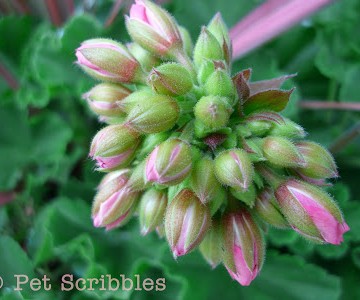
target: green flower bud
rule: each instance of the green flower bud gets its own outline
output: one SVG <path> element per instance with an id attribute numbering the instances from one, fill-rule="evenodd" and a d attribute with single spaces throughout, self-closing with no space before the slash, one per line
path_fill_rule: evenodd
<path id="1" fill-rule="evenodd" d="M 211 221 L 209 208 L 201 203 L 201 202 L 192 191 L 188 189 L 184 189 L 174 198 L 167 208 L 165 216 L 165 231 L 168 242 L 175 257 L 187 254 L 189 252 L 199 245 L 208 229 L 210 225 Z"/>
<path id="2" fill-rule="evenodd" d="M 230 63 L 232 54 L 230 38 L 228 29 L 225 23 L 222 18 L 221 14 L 218 12 L 212 19 L 207 27 L 209 31 L 213 34 L 218 41 L 223 50 L 225 59 L 228 64 Z"/>
<path id="3" fill-rule="evenodd" d="M 288 119 L 283 117 L 284 123 L 273 123 L 273 125 L 269 132 L 269 135 L 277 136 L 281 136 L 287 138 L 303 138 L 307 135 L 306 134 L 303 128 L 299 125 L 292 121 Z"/>
<path id="4" fill-rule="evenodd" d="M 136 105 L 132 106 L 129 112 L 127 119 L 128 124 L 136 130 L 142 133 L 156 133 L 168 130 L 172 128 L 175 124 L 180 114 L 180 110 L 176 100 L 168 96 L 148 93 L 146 96 L 146 99 L 142 99 L 136 102 Z"/>
<path id="5" fill-rule="evenodd" d="M 214 163 L 212 159 L 208 157 L 204 157 L 195 163 L 193 169 L 190 179 L 192 189 L 200 200 L 201 202 L 205 204 L 214 200 L 218 193 L 218 190 L 222 188 L 215 175 L 214 168 Z"/>
<path id="6" fill-rule="evenodd" d="M 193 52 L 193 43 L 190 34 L 186 28 L 181 26 L 179 26 L 179 29 L 180 33 L 183 43 L 183 47 L 186 53 L 189 57 L 191 57 Z"/>
<path id="7" fill-rule="evenodd" d="M 260 138 L 250 138 L 248 139 L 241 139 L 241 145 L 244 150 L 249 154 L 250 159 L 254 162 L 258 162 L 266 160 L 264 157 L 262 148 L 263 140 Z"/>
<path id="8" fill-rule="evenodd" d="M 208 95 L 215 95 L 227 97 L 230 99 L 230 104 L 233 105 L 233 100 L 235 96 L 235 88 L 234 86 L 231 78 L 227 72 L 221 69 L 216 69 L 208 78 L 204 86 L 205 92 Z"/>
<path id="9" fill-rule="evenodd" d="M 118 84 L 108 83 L 101 83 L 92 88 L 91 90 L 83 95 L 83 97 L 88 103 L 91 110 L 100 116 L 117 117 L 124 114 L 121 108 L 115 103 L 122 100 L 132 92 L 130 90 Z"/>
<path id="10" fill-rule="evenodd" d="M 183 181 L 189 174 L 192 168 L 192 157 L 191 146 L 187 143 L 179 139 L 169 139 L 156 147 L 149 156 L 146 163 L 146 170 L 145 172 L 147 181 L 153 182 L 164 185 L 176 185 Z"/>
<path id="11" fill-rule="evenodd" d="M 256 200 L 255 205 L 255 210 L 257 214 L 262 220 L 271 225 L 278 228 L 288 228 L 289 225 L 285 218 L 282 214 L 273 192 L 270 188 L 266 188 L 260 192 Z"/>
<path id="12" fill-rule="evenodd" d="M 253 121 L 246 122 L 246 128 L 250 131 L 252 135 L 259 136 L 263 136 L 267 134 L 270 130 L 272 126 L 272 124 L 266 121 L 255 121 L 257 120 Z"/>
<path id="13" fill-rule="evenodd" d="M 146 160 L 141 161 L 136 167 L 134 167 L 130 176 L 128 183 L 129 188 L 133 190 L 134 191 L 139 191 L 144 190 L 150 186 L 151 186 L 151 183 L 146 181 L 145 172 L 145 170 Z"/>
<path id="14" fill-rule="evenodd" d="M 227 150 L 221 153 L 216 157 L 215 162 L 215 173 L 217 177 L 220 182 L 231 187 L 241 189 L 245 191 L 249 188 L 253 180 L 254 170 L 249 157 L 247 153 L 243 150 L 239 149 L 234 149 L 230 150 Z"/>
<path id="15" fill-rule="evenodd" d="M 137 156 L 139 157 L 137 158 L 142 158 L 148 155 L 155 147 L 169 138 L 169 133 L 167 132 L 162 132 L 160 133 L 150 134 L 145 137 L 142 144 L 141 148 Z"/>
<path id="16" fill-rule="evenodd" d="M 215 66 L 213 61 L 204 59 L 197 73 L 197 77 L 199 84 L 204 85 L 210 75 L 214 72 L 215 72 Z"/>
<path id="17" fill-rule="evenodd" d="M 228 104 L 225 98 L 216 96 L 203 96 L 197 103 L 194 108 L 194 113 L 197 120 L 204 124 L 207 128 L 211 130 L 220 128 L 226 126 L 228 122 L 230 116 L 232 112 L 232 108 Z"/>
<path id="18" fill-rule="evenodd" d="M 308 177 L 317 179 L 338 177 L 337 167 L 332 156 L 329 151 L 324 148 L 320 145 L 316 143 L 308 141 L 303 141 L 295 144 L 296 147 L 305 160 L 306 164 L 305 166 L 297 170 L 297 172 Z"/>
<path id="19" fill-rule="evenodd" d="M 196 67 L 199 68 L 205 59 L 212 60 L 223 60 L 223 52 L 221 47 L 217 40 L 212 33 L 210 33 L 206 27 L 202 27 L 200 35 L 195 45 L 193 57 L 194 61 Z"/>
<path id="20" fill-rule="evenodd" d="M 148 189 L 143 195 L 140 201 L 139 212 L 139 217 L 141 232 L 142 235 L 145 235 L 154 230 L 162 223 L 167 205 L 167 197 L 166 192 L 153 189 Z"/>
<path id="21" fill-rule="evenodd" d="M 230 189 L 232 195 L 236 198 L 243 202 L 251 208 L 254 206 L 256 197 L 256 190 L 254 184 L 251 184 L 248 189 L 244 191 L 243 189 L 233 188 Z"/>
<path id="22" fill-rule="evenodd" d="M 218 220 L 212 222 L 211 228 L 209 229 L 199 247 L 201 253 L 205 259 L 213 269 L 219 264 L 221 263 L 222 259 L 222 246 L 223 242 L 222 235 L 222 229 L 221 225 Z"/>
<path id="23" fill-rule="evenodd" d="M 95 136 L 92 142 L 89 155 L 95 160 L 97 161 L 98 170 L 103 171 L 111 171 L 127 165 L 131 162 L 133 158 L 140 141 L 139 134 L 128 126 L 126 125 L 121 124 L 117 125 L 109 125 L 98 132 Z"/>
<path id="24" fill-rule="evenodd" d="M 132 55 L 138 60 L 144 70 L 148 72 L 154 67 L 158 65 L 160 62 L 160 60 L 149 52 L 136 43 L 130 43 L 126 45 Z"/>
<path id="25" fill-rule="evenodd" d="M 283 167 L 305 167 L 306 163 L 302 155 L 292 143 L 288 140 L 284 138 L 280 137 L 269 136 L 269 137 L 264 138 L 263 145 L 263 150 L 265 158 L 272 164 L 276 166 Z"/>
<path id="26" fill-rule="evenodd" d="M 153 68 L 148 77 L 148 83 L 156 93 L 174 96 L 179 95 L 183 95 L 187 93 L 192 89 L 193 85 L 190 73 L 187 70 L 183 65 L 176 63 L 166 63 L 161 65 L 156 68 Z"/>

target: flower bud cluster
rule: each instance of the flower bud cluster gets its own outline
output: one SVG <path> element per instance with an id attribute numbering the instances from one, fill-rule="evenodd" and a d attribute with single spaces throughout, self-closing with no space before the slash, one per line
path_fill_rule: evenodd
<path id="1" fill-rule="evenodd" d="M 77 62 L 87 74 L 104 82 L 97 85 L 84 95 L 90 109 L 108 124 L 94 136 L 89 156 L 96 161 L 97 169 L 107 173 L 100 184 L 93 205 L 92 216 L 94 225 L 108 230 L 125 224 L 137 211 L 142 236 L 155 231 L 166 238 L 174 257 L 182 256 L 197 248 L 212 267 L 222 263 L 232 277 L 242 285 L 249 285 L 259 273 L 263 264 L 266 249 L 263 229 L 269 226 L 296 231 L 310 241 L 321 243 L 341 244 L 344 233 L 349 229 L 337 204 L 322 188 L 328 178 L 338 177 L 336 165 L 331 155 L 325 148 L 311 141 L 303 140 L 305 133 L 301 126 L 279 114 L 286 106 L 293 90 L 280 90 L 281 84 L 293 75 L 262 81 L 252 82 L 250 68 L 231 76 L 231 43 L 226 25 L 218 13 L 202 30 L 194 46 L 186 29 L 180 27 L 168 12 L 148 0 L 136 0 L 126 19 L 127 30 L 133 41 L 126 46 L 108 39 L 95 39 L 86 41 L 76 50 Z"/>

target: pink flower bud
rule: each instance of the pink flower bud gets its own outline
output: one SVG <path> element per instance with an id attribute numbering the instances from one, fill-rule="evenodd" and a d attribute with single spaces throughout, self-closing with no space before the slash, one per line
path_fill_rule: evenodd
<path id="1" fill-rule="evenodd" d="M 121 100 L 128 96 L 131 92 L 130 90 L 118 84 L 108 83 L 101 83 L 92 88 L 91 90 L 83 95 L 83 98 L 88 102 L 90 109 L 100 116 L 113 117 L 117 117 L 125 115 L 121 109 L 116 102 Z"/>
<path id="2" fill-rule="evenodd" d="M 224 249 L 223 262 L 231 277 L 244 286 L 248 286 L 256 277 L 260 271 L 264 261 L 265 251 L 265 242 L 260 229 L 251 216 L 249 212 L 242 210 L 242 211 L 230 213 L 224 216 L 223 223 Z"/>
<path id="3" fill-rule="evenodd" d="M 297 148 L 306 161 L 306 166 L 298 169 L 297 172 L 304 176 L 316 179 L 330 178 L 334 177 L 338 177 L 337 167 L 332 156 L 329 151 L 328 151 L 320 145 L 316 143 L 308 141 L 304 141 L 294 144 Z"/>
<path id="4" fill-rule="evenodd" d="M 95 227 L 106 227 L 107 230 L 117 227 L 123 224 L 131 217 L 138 195 L 138 193 L 132 191 L 127 187 L 128 175 L 129 170 L 120 170 L 107 174 L 99 184 L 98 191 L 93 202 L 92 213 L 93 222 Z"/>
<path id="5" fill-rule="evenodd" d="M 114 169 L 125 166 L 130 163 L 140 141 L 139 134 L 127 126 L 122 124 L 117 125 L 109 125 L 98 132 L 95 136 L 92 142 L 89 155 L 97 162 L 97 166 L 99 170 L 104 171 L 114 170 Z"/>
<path id="6" fill-rule="evenodd" d="M 109 39 L 91 39 L 82 43 L 80 47 L 76 49 L 77 63 L 81 68 L 91 76 L 97 79 L 113 82 L 123 82 L 127 83 L 132 82 L 142 82 L 144 74 L 138 62 L 123 45 Z"/>
<path id="7" fill-rule="evenodd" d="M 210 225 L 211 220 L 209 208 L 201 203 L 201 202 L 192 191 L 188 189 L 184 189 L 176 195 L 174 199 L 171 202 L 166 211 L 165 218 L 165 231 L 168 242 L 175 257 L 187 254 L 189 252 L 197 246 L 202 240 L 206 232 Z"/>
<path id="8" fill-rule="evenodd" d="M 147 181 L 154 182 L 165 185 L 175 185 L 183 181 L 189 174 L 192 168 L 192 159 L 191 148 L 189 144 L 179 139 L 169 139 L 159 145 L 152 151 L 147 160 L 145 173 Z"/>
<path id="9" fill-rule="evenodd" d="M 167 196 L 166 192 L 154 189 L 149 189 L 142 196 L 139 208 L 139 217 L 141 232 L 142 235 L 145 235 L 152 231 L 156 229 L 156 227 L 161 225 L 163 221 L 165 212 L 167 205 Z"/>
<path id="10" fill-rule="evenodd" d="M 272 136 L 267 136 L 269 137 L 264 138 L 263 146 L 263 150 L 265 158 L 272 164 L 281 167 L 304 167 L 306 164 L 306 162 L 301 154 L 291 141 L 285 138 Z"/>
<path id="11" fill-rule="evenodd" d="M 231 187 L 246 190 L 248 189 L 253 179 L 254 171 L 250 159 L 248 155 L 244 150 L 240 149 L 232 149 L 223 152 L 218 155 L 215 160 L 215 173 L 217 177 L 220 182 Z"/>
<path id="12" fill-rule="evenodd" d="M 277 188 L 275 195 L 280 205 L 282 212 L 285 216 L 292 227 L 303 236 L 313 241 L 338 245 L 343 241 L 343 234 L 350 229 L 344 220 L 341 211 L 332 198 L 325 192 L 319 188 L 298 180 L 290 179 Z"/>
<path id="13" fill-rule="evenodd" d="M 137 0 L 131 7 L 129 17 L 126 17 L 126 26 L 130 36 L 137 43 L 150 52 L 156 55 L 163 56 L 169 54 L 170 51 L 176 48 L 182 48 L 182 39 L 176 22 L 170 14 L 166 11 L 152 2 L 145 0 Z"/>

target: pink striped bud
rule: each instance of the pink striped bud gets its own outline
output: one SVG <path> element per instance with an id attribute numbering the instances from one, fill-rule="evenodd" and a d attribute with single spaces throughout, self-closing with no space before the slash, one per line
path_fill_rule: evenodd
<path id="1" fill-rule="evenodd" d="M 130 191 L 126 184 L 128 180 L 128 170 L 120 170 L 109 173 L 105 176 L 99 185 L 98 190 L 93 203 L 92 210 L 92 214 L 93 222 L 95 227 L 104 227 L 109 230 L 124 224 L 131 216 L 134 210 L 138 193 Z"/>
<path id="2" fill-rule="evenodd" d="M 147 160 L 145 173 L 147 181 L 153 182 L 165 185 L 175 185 L 183 181 L 189 174 L 192 168 L 192 157 L 191 148 L 189 144 L 179 139 L 169 139 L 159 145 L 152 151 Z"/>
<path id="3" fill-rule="evenodd" d="M 110 171 L 125 166 L 131 162 L 140 141 L 139 134 L 126 125 L 120 124 L 118 125 L 110 125 L 100 130 L 93 139 L 91 146 L 89 155 L 96 161 L 98 170 L 103 171 Z"/>
<path id="4" fill-rule="evenodd" d="M 150 1 L 144 0 L 136 0 L 135 3 L 131 7 L 129 16 L 126 19 L 126 26 L 129 34 L 133 40 L 145 49 L 155 55 L 161 56 L 165 56 L 175 49 L 182 49 L 182 42 L 181 35 L 179 31 L 177 23 L 169 13 L 160 7 Z"/>
<path id="5" fill-rule="evenodd" d="M 113 82 L 122 82 L 126 83 L 133 82 L 143 82 L 144 75 L 139 63 L 129 52 L 126 47 L 121 44 L 109 39 L 91 39 L 82 43 L 80 47 L 76 49 L 77 63 L 85 72 L 96 79 Z"/>
<path id="6" fill-rule="evenodd" d="M 306 166 L 306 162 L 301 154 L 291 141 L 285 138 L 279 137 L 269 136 L 265 138 L 264 137 L 263 146 L 264 157 L 272 164 L 279 167 L 302 167 Z"/>
<path id="7" fill-rule="evenodd" d="M 161 225 L 163 221 L 164 216 L 167 205 L 167 196 L 166 192 L 154 189 L 149 189 L 142 196 L 139 208 L 139 217 L 141 232 L 142 235 L 145 235 L 152 231 L 156 229 L 156 227 Z"/>
<path id="8" fill-rule="evenodd" d="M 305 237 L 313 241 L 323 243 L 328 243 L 338 245 L 343 241 L 343 234 L 350 229 L 344 220 L 341 211 L 332 198 L 325 192 L 317 187 L 298 180 L 290 179 L 278 187 L 275 193 L 276 199 L 278 200 L 281 210 L 294 230 L 295 230 Z"/>
<path id="9" fill-rule="evenodd" d="M 92 88 L 91 90 L 83 95 L 83 97 L 88 103 L 91 110 L 97 114 L 101 116 L 112 117 L 118 117 L 124 115 L 122 109 L 118 106 L 117 101 L 121 101 L 131 93 L 130 90 L 118 84 L 108 83 L 101 83 Z"/>
<path id="10" fill-rule="evenodd" d="M 260 192 L 256 200 L 255 205 L 255 210 L 257 214 L 262 220 L 271 225 L 278 228 L 288 228 L 289 225 L 285 218 L 281 213 L 279 205 L 276 200 L 273 192 L 271 188 L 266 188 Z"/>
<path id="11" fill-rule="evenodd" d="M 211 221 L 209 208 L 201 203 L 201 202 L 192 191 L 188 189 L 184 189 L 176 195 L 168 207 L 165 216 L 165 231 L 168 242 L 175 257 L 187 254 L 189 252 L 199 245 L 210 225 Z"/>
<path id="12" fill-rule="evenodd" d="M 296 171 L 304 176 L 312 178 L 317 179 L 329 178 L 338 177 L 337 167 L 333 158 L 329 151 L 324 148 L 320 145 L 316 143 L 308 141 L 303 141 L 295 144 L 298 150 L 304 158 L 307 166 L 301 168 Z"/>
<path id="13" fill-rule="evenodd" d="M 252 182 L 254 173 L 254 170 L 248 155 L 244 150 L 240 149 L 232 149 L 223 152 L 218 155 L 215 160 L 215 173 L 217 177 L 220 182 L 231 187 L 240 189 L 247 190 Z"/>
<path id="14" fill-rule="evenodd" d="M 244 286 L 248 286 L 256 277 L 260 271 L 264 262 L 265 250 L 265 242 L 261 231 L 257 224 L 254 221 L 249 212 L 242 210 L 242 211 L 230 213 L 224 216 L 223 223 L 224 249 L 223 262 L 231 277 Z"/>

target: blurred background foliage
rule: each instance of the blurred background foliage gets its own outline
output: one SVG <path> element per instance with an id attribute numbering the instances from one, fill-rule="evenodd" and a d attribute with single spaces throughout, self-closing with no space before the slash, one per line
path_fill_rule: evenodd
<path id="1" fill-rule="evenodd" d="M 141 238 L 136 219 L 125 227 L 109 232 L 93 228 L 90 218 L 90 208 L 93 196 L 101 175 L 94 172 L 94 165 L 87 157 L 88 147 L 92 136 L 101 127 L 80 96 L 95 83 L 74 65 L 74 49 L 85 39 L 96 37 L 109 37 L 120 40 L 129 40 L 125 30 L 123 16 L 129 3 L 115 8 L 117 1 L 58 1 L 58 15 L 51 7 L 53 1 L 0 1 L 0 71 L 5 80 L 0 80 L 0 221 L 0 273 L 5 283 L 0 292 L 2 299 L 208 299 L 360 299 L 360 167 L 359 112 L 351 109 L 333 110 L 307 106 L 308 100 L 318 100 L 323 104 L 334 103 L 341 108 L 341 103 L 360 102 L 359 82 L 360 78 L 360 0 L 339 1 L 306 20 L 259 49 L 234 62 L 234 73 L 251 66 L 255 80 L 298 72 L 297 76 L 286 87 L 294 85 L 298 88 L 285 113 L 306 128 L 309 138 L 333 149 L 338 164 L 341 178 L 328 188 L 340 204 L 351 231 L 345 235 L 345 242 L 340 246 L 324 246 L 312 245 L 291 231 L 268 230 L 268 247 L 266 263 L 260 275 L 250 287 L 243 287 L 231 280 L 223 266 L 212 271 L 196 251 L 174 262 L 166 242 L 153 234 Z M 218 10 L 230 27 L 263 1 L 257 0 L 240 1 L 236 0 L 173 0 L 164 3 L 182 25 L 187 26 L 195 39 L 202 24 L 206 24 Z M 121 273 L 132 279 L 134 274 L 140 274 L 141 278 L 166 278 L 166 290 L 162 292 L 130 291 L 82 291 L 60 292 L 60 277 L 67 272 L 77 277 L 94 278 L 108 273 L 118 278 Z M 32 292 L 28 287 L 20 292 L 13 292 L 14 274 L 27 274 L 32 277 L 46 275 L 51 278 L 53 286 L 51 291 Z"/>

